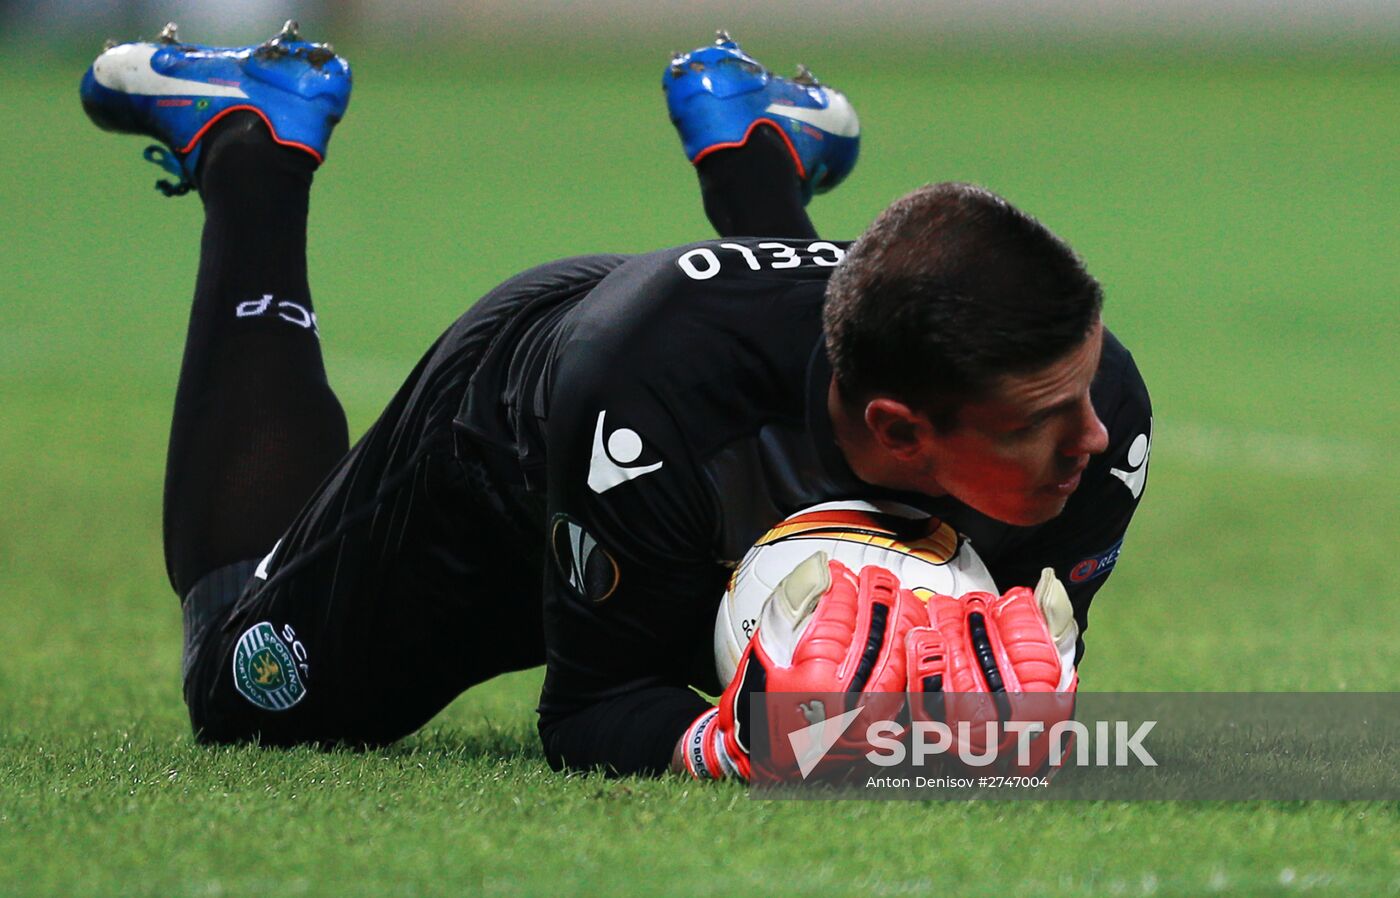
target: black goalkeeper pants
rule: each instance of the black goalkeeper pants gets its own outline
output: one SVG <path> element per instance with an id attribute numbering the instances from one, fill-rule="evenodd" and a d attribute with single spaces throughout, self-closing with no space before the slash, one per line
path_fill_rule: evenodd
<path id="1" fill-rule="evenodd" d="M 505 320 L 525 305 L 584 293 L 618 262 L 617 256 L 557 262 L 517 277 L 488 294 L 436 342 L 376 422 L 327 477 L 266 557 L 222 566 L 199 579 L 185 596 L 184 690 L 193 725 L 202 741 L 373 745 L 393 741 L 419 728 L 468 687 L 502 673 L 540 665 L 544 660 L 540 596 L 544 565 L 544 524 L 519 512 L 531 502 L 509 475 L 511 459 L 497 457 L 453 426 L 479 357 Z"/>

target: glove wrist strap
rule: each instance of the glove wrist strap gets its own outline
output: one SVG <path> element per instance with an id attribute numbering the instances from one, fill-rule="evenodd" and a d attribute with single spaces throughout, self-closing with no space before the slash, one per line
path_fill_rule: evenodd
<path id="1" fill-rule="evenodd" d="M 716 780 L 734 778 L 743 778 L 739 767 L 726 747 L 722 729 L 718 724 L 719 708 L 711 708 L 699 716 L 686 731 L 683 740 L 683 758 L 686 769 L 696 780 Z"/>

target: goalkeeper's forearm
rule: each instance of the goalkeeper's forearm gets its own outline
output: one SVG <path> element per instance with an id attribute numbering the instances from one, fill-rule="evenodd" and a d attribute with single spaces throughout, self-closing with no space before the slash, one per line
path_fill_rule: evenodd
<path id="1" fill-rule="evenodd" d="M 681 687 L 657 686 L 642 688 L 565 714 L 542 707 L 539 728 L 547 760 L 554 770 L 602 770 L 609 775 L 657 775 L 671 768 L 676 749 L 687 727 L 709 704 L 691 690 Z"/>
<path id="2" fill-rule="evenodd" d="M 676 742 L 668 769 L 671 773 L 683 773 L 687 772 L 684 760 L 685 732 L 681 736 Z"/>

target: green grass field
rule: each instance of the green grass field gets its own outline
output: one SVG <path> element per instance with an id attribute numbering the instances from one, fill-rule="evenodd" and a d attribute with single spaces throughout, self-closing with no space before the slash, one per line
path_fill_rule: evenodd
<path id="1" fill-rule="evenodd" d="M 159 515 L 166 428 L 197 255 L 198 200 L 158 197 L 138 139 L 101 134 L 88 125 L 75 96 L 85 54 L 31 55 L 0 48 L 16 76 L 0 82 L 0 396 L 0 893 L 74 895 L 801 894 L 998 896 L 1400 894 L 1400 808 L 1378 803 L 795 803 L 750 801 L 742 788 L 552 775 L 533 735 L 539 672 L 511 676 L 468 693 L 419 735 L 378 753 L 205 749 L 192 745 L 179 690 L 179 611 L 163 577 Z M 1108 323 L 1133 350 L 1155 396 L 1156 432 L 1150 488 L 1113 581 L 1098 599 L 1081 674 L 1085 690 L 1400 690 L 1397 439 L 1400 435 L 1400 279 L 1397 275 L 1400 72 L 1375 53 L 1290 58 L 1264 52 L 1234 61 L 1166 53 L 1140 60 L 1047 54 L 942 56 L 872 45 L 814 52 L 747 34 L 750 50 L 778 66 L 802 57 L 856 100 L 866 130 L 862 161 L 848 184 L 813 207 L 824 234 L 853 237 L 889 199 L 927 180 L 978 180 L 1033 212 L 1077 247 L 1108 289 Z M 356 65 L 357 91 L 312 200 L 311 271 L 330 374 L 357 431 L 367 425 L 430 340 L 488 286 L 528 265 L 575 252 L 648 249 L 708 236 L 692 179 L 664 115 L 657 77 L 670 40 L 617 52 L 441 51 L 425 66 L 337 40 Z"/>

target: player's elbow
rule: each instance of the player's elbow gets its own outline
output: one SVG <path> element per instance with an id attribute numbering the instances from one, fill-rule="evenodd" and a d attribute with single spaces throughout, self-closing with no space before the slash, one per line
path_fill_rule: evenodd
<path id="1" fill-rule="evenodd" d="M 559 772 L 566 769 L 566 763 L 556 722 L 552 723 L 546 718 L 542 717 L 539 723 L 539 734 L 546 761 L 552 770 Z"/>
<path id="2" fill-rule="evenodd" d="M 609 777 L 621 775 L 635 771 L 621 771 L 604 760 L 586 730 L 586 724 L 576 719 L 577 714 L 574 719 L 567 717 L 540 717 L 539 734 L 546 761 L 552 770 L 559 772 L 585 773 L 600 772 Z"/>

